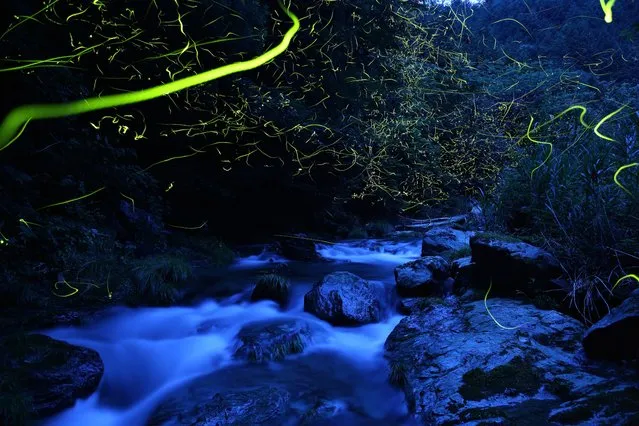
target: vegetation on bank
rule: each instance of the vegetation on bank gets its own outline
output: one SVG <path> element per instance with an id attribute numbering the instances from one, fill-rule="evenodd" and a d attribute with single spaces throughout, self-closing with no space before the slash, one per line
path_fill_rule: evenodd
<path id="1" fill-rule="evenodd" d="M 248 238 L 301 229 L 349 237 L 378 236 L 389 230 L 382 218 L 425 215 L 452 209 L 472 198 L 482 201 L 490 230 L 503 231 L 540 243 L 557 255 L 574 286 L 597 297 L 608 298 L 612 281 L 639 268 L 636 202 L 639 179 L 634 167 L 617 174 L 621 166 L 635 164 L 637 153 L 636 77 L 630 72 L 639 54 L 634 23 L 636 4 L 626 4 L 611 25 L 604 24 L 596 1 L 575 0 L 565 5 L 545 0 L 534 3 L 495 1 L 475 8 L 461 2 L 448 7 L 397 0 L 298 1 L 286 4 L 303 22 L 288 50 L 264 66 L 157 100 L 100 113 L 30 124 L 18 141 L 0 154 L 0 253 L 6 261 L 0 267 L 1 303 L 12 306 L 100 305 L 114 300 L 135 303 L 172 303 L 189 274 L 189 261 L 203 257 L 218 265 L 230 261 L 232 254 L 214 235 Z M 101 94 L 137 90 L 257 56 L 280 41 L 291 22 L 273 1 L 240 2 L 221 0 L 203 8 L 156 0 L 152 5 L 101 3 L 87 9 L 83 2 L 48 5 L 41 12 L 47 19 L 38 28 L 39 43 L 30 43 L 33 22 L 11 23 L 1 39 L 3 79 L 16 89 L 3 98 L 0 113 L 23 103 L 62 102 Z M 7 15 L 36 14 L 37 7 Z M 58 63 L 41 60 L 55 56 Z M 40 58 L 21 63 L 18 58 Z"/>

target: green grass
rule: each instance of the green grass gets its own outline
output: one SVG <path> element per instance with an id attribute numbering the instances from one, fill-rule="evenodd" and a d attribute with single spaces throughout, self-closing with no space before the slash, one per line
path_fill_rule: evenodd
<path id="1" fill-rule="evenodd" d="M 290 285 L 289 280 L 279 274 L 270 273 L 261 276 L 258 280 L 251 296 L 251 300 L 255 301 L 260 300 L 273 300 L 283 305 L 287 304 L 289 299 Z"/>
<path id="2" fill-rule="evenodd" d="M 134 286 L 134 300 L 138 302 L 154 305 L 168 305 L 176 301 L 179 293 L 177 285 L 186 280 L 192 276 L 192 269 L 189 263 L 183 258 L 177 256 L 165 255 L 160 255 L 156 256 L 151 256 L 137 261 L 133 269 L 136 280 Z"/>
<path id="3" fill-rule="evenodd" d="M 406 379 L 407 369 L 405 365 L 400 361 L 391 361 L 390 364 L 389 383 L 394 386 L 399 387 L 403 387 L 406 383 Z"/>
<path id="4" fill-rule="evenodd" d="M 471 256 L 472 252 L 470 246 L 466 246 L 462 248 L 457 250 L 451 251 L 451 252 L 447 254 L 448 259 L 451 261 Z"/>

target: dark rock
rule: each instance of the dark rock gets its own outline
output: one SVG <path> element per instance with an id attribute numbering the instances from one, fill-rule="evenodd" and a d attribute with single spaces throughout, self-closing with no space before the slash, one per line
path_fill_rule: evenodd
<path id="1" fill-rule="evenodd" d="M 378 322 L 385 316 L 387 307 L 390 297 L 389 290 L 383 283 L 374 281 L 367 281 L 349 272 L 336 272 L 325 276 L 322 280 L 314 285 L 313 289 L 304 296 L 304 310 L 334 325 L 357 325 Z"/>
<path id="2" fill-rule="evenodd" d="M 484 421 L 490 424 L 536 425 L 549 424 L 549 418 L 558 410 L 579 402 L 581 398 L 605 397 L 606 393 L 637 382 L 630 372 L 621 369 L 595 368 L 585 363 L 580 343 L 584 328 L 578 321 L 557 312 L 540 310 L 529 304 L 503 299 L 488 299 L 488 305 L 492 314 L 504 327 L 517 327 L 513 329 L 502 329 L 491 319 L 482 301 L 462 303 L 452 296 L 435 303 L 416 304 L 411 315 L 401 320 L 386 341 L 385 347 L 391 370 L 391 380 L 404 391 L 410 409 L 423 424 L 457 424 Z M 639 398 L 619 408 L 617 422 L 597 423 L 597 411 L 581 412 L 583 424 L 622 424 L 639 410 Z"/>
<path id="3" fill-rule="evenodd" d="M 474 275 L 473 273 L 475 265 L 472 261 L 472 257 L 466 257 L 457 259 L 451 262 L 451 275 L 455 282 L 453 290 L 453 293 L 458 295 L 462 293 L 467 289 L 473 286 Z"/>
<path id="4" fill-rule="evenodd" d="M 277 302 L 281 306 L 285 306 L 288 304 L 290 297 L 290 285 L 287 279 L 277 274 L 268 274 L 259 278 L 251 294 L 251 300 L 255 301 L 264 300 L 272 300 Z"/>
<path id="5" fill-rule="evenodd" d="M 305 234 L 297 234 L 289 236 L 281 236 L 278 241 L 279 247 L 278 251 L 283 256 L 291 260 L 306 261 L 311 261 L 319 259 L 320 257 L 316 250 L 315 242 L 307 237 Z"/>
<path id="6" fill-rule="evenodd" d="M 453 294 L 454 287 L 455 283 L 455 281 L 452 277 L 448 277 L 443 281 L 442 286 L 442 294 L 444 297 Z"/>
<path id="7" fill-rule="evenodd" d="M 445 252 L 459 252 L 465 250 L 470 251 L 469 240 L 475 233 L 471 231 L 465 231 L 456 229 L 452 227 L 436 227 L 427 231 L 422 241 L 422 249 L 421 256 L 431 256 L 440 255 Z"/>
<path id="8" fill-rule="evenodd" d="M 281 319 L 272 321 L 251 323 L 246 325 L 239 331 L 238 338 L 240 343 L 235 352 L 234 356 L 238 358 L 243 358 L 254 362 L 277 361 L 284 359 L 287 355 L 301 353 L 310 341 L 312 332 L 311 325 L 301 320 L 293 319 Z"/>
<path id="9" fill-rule="evenodd" d="M 86 398 L 97 389 L 104 371 L 104 365 L 98 353 L 91 349 L 76 346 L 38 334 L 9 336 L 0 341 L 0 351 L 2 359 L 2 370 L 0 374 L 0 391 L 7 385 L 15 393 L 17 388 L 29 400 L 30 417 L 41 418 L 52 415 L 72 406 L 78 398 Z"/>
<path id="10" fill-rule="evenodd" d="M 583 345 L 586 353 L 590 358 L 612 360 L 630 360 L 639 358 L 639 289 L 637 289 L 619 306 L 612 309 L 609 313 L 587 330 L 583 340 Z"/>
<path id="11" fill-rule="evenodd" d="M 409 298 L 403 299 L 399 302 L 398 306 L 398 310 L 400 314 L 406 315 L 410 315 L 415 314 L 430 308 L 433 305 L 443 304 L 447 303 L 446 299 L 438 297 L 421 297 L 417 298 Z"/>
<path id="12" fill-rule="evenodd" d="M 606 391 L 601 390 L 591 395 L 586 395 L 573 401 L 569 401 L 561 405 L 561 407 L 553 411 L 549 417 L 550 421 L 562 424 L 579 424 L 624 425 L 630 426 L 639 424 L 639 386 L 633 386 L 621 385 L 614 389 L 610 389 Z M 596 413 L 597 423 L 593 423 L 593 413 Z"/>
<path id="13" fill-rule="evenodd" d="M 476 265 L 475 269 L 477 280 L 487 284 L 487 280 L 492 280 L 494 292 L 502 294 L 513 294 L 518 290 L 522 290 L 528 293 L 531 297 L 537 293 L 557 290 L 557 285 L 550 285 L 550 280 L 561 275 L 561 270 L 558 261 L 548 252 L 524 242 L 510 237 L 487 233 L 480 233 L 469 239 L 472 252 L 472 260 Z M 562 299 L 565 294 L 555 296 Z"/>
<path id="14" fill-rule="evenodd" d="M 284 414 L 288 408 L 290 398 L 289 393 L 279 387 L 267 386 L 243 390 L 235 390 L 222 393 L 215 393 L 212 397 L 202 398 L 200 394 L 208 392 L 212 393 L 210 384 L 205 377 L 189 385 L 186 390 L 175 395 L 164 401 L 147 423 L 147 425 L 176 425 L 209 426 L 228 425 L 245 426 L 282 424 Z"/>
<path id="15" fill-rule="evenodd" d="M 394 272 L 396 281 L 397 291 L 399 295 L 407 297 L 416 296 L 429 296 L 442 294 L 443 286 L 443 282 L 449 275 L 449 265 L 447 261 L 439 256 L 430 256 L 420 258 L 397 267 Z"/>
<path id="16" fill-rule="evenodd" d="M 344 404 L 336 401 L 318 400 L 315 404 L 304 413 L 302 414 L 299 425 L 304 426 L 328 425 L 336 423 L 332 419 L 347 410 Z"/>

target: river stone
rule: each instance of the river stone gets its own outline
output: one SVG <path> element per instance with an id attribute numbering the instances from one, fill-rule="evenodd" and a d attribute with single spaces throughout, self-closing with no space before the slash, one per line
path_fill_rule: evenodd
<path id="1" fill-rule="evenodd" d="M 312 332 L 310 324 L 304 321 L 292 318 L 250 323 L 242 327 L 238 335 L 239 344 L 234 354 L 235 358 L 240 358 L 255 362 L 278 361 L 284 359 L 287 355 L 301 353 L 310 341 Z"/>
<path id="2" fill-rule="evenodd" d="M 162 403 L 148 421 L 146 425 L 153 426 L 187 425 L 196 426 L 208 426 L 231 425 L 238 426 L 271 425 L 282 424 L 284 414 L 288 409 L 290 397 L 289 393 L 279 387 L 273 386 L 263 386 L 249 389 L 228 391 L 221 393 L 216 393 L 210 398 L 201 398 L 199 394 L 207 391 L 206 387 L 211 385 L 207 382 L 207 376 L 198 379 L 185 390 L 166 400 Z"/>
<path id="3" fill-rule="evenodd" d="M 476 233 L 472 231 L 465 231 L 449 227 L 438 227 L 430 229 L 426 232 L 422 241 L 422 245 L 421 256 L 431 256 L 440 255 L 445 252 L 457 252 L 463 250 L 470 252 L 469 239 Z"/>
<path id="4" fill-rule="evenodd" d="M 405 297 L 438 295 L 442 293 L 444 280 L 448 279 L 449 264 L 445 259 L 439 256 L 426 256 L 399 266 L 394 271 L 397 289 L 398 294 Z"/>
<path id="5" fill-rule="evenodd" d="M 478 282 L 485 284 L 492 279 L 494 293 L 513 295 L 517 290 L 525 290 L 530 297 L 542 292 L 559 290 L 556 285 L 552 284 L 551 280 L 561 275 L 560 265 L 556 258 L 546 251 L 522 241 L 506 236 L 489 233 L 479 233 L 469 239 L 472 252 L 472 260 L 476 265 L 474 271 Z M 558 299 L 562 299 L 566 294 L 557 294 Z"/>
<path id="6" fill-rule="evenodd" d="M 280 236 L 277 242 L 279 247 L 278 248 L 279 253 L 286 258 L 291 260 L 308 261 L 318 260 L 320 257 L 316 250 L 316 247 L 314 241 L 310 239 L 304 234 L 297 234 L 289 236 Z"/>
<path id="7" fill-rule="evenodd" d="M 281 307 L 285 307 L 288 303 L 290 299 L 290 284 L 286 278 L 277 274 L 267 274 L 259 278 L 251 294 L 251 301 L 268 300 L 272 300 L 278 303 Z"/>
<path id="8" fill-rule="evenodd" d="M 637 289 L 619 306 L 615 307 L 605 316 L 586 331 L 583 341 L 583 345 L 587 355 L 591 358 L 613 360 L 624 360 L 639 359 L 639 289 Z"/>
<path id="9" fill-rule="evenodd" d="M 30 403 L 28 406 L 31 417 L 36 419 L 50 416 L 72 406 L 78 398 L 85 398 L 97 390 L 104 371 L 104 365 L 98 353 L 94 350 L 69 344 L 41 334 L 6 337 L 0 343 L 0 355 L 3 367 L 0 371 L 0 388 L 16 386 Z M 14 397 L 17 392 L 13 389 Z"/>
<path id="10" fill-rule="evenodd" d="M 340 414 L 344 413 L 346 410 L 345 404 L 338 401 L 322 400 L 318 400 L 315 404 L 302 414 L 299 423 L 300 426 L 315 426 L 335 424 L 334 418 Z"/>
<path id="11" fill-rule="evenodd" d="M 475 265 L 472 261 L 472 257 L 463 257 L 455 260 L 451 262 L 451 275 L 455 281 L 453 291 L 454 294 L 460 295 L 468 288 L 472 287 L 474 279 L 473 272 Z"/>
<path id="12" fill-rule="evenodd" d="M 365 280 L 352 273 L 343 271 L 329 274 L 314 285 L 312 289 L 304 297 L 304 310 L 334 325 L 359 325 L 378 322 L 385 316 L 388 302 L 390 297 L 389 292 L 385 285 L 381 282 Z"/>
<path id="13" fill-rule="evenodd" d="M 401 320 L 386 341 L 385 348 L 390 367 L 390 380 L 404 391 L 409 407 L 423 425 L 441 425 L 476 424 L 480 421 L 496 424 L 549 425 L 549 417 L 558 418 L 560 410 L 572 413 L 586 424 L 622 424 L 639 412 L 639 399 L 626 398 L 623 404 L 617 404 L 608 396 L 622 388 L 634 389 L 638 385 L 636 373 L 616 367 L 597 368 L 586 362 L 580 343 L 584 328 L 578 321 L 555 311 L 544 311 L 518 301 L 502 299 L 488 299 L 488 306 L 495 318 L 507 327 L 520 326 L 516 329 L 501 329 L 489 316 L 482 301 L 462 303 L 452 296 L 437 303 L 422 304 L 422 309 Z M 612 409 L 603 414 L 609 417 L 601 423 L 593 423 L 602 412 L 579 410 L 589 399 L 595 407 L 604 405 L 618 409 L 612 418 Z M 572 424 L 567 413 L 559 424 Z"/>

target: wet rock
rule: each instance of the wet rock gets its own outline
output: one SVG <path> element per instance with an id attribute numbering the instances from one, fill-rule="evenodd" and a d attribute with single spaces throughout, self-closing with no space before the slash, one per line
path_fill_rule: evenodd
<path id="1" fill-rule="evenodd" d="M 505 299 L 488 299 L 488 306 L 495 319 L 505 327 L 518 327 L 514 329 L 500 328 L 489 316 L 482 301 L 461 303 L 457 298 L 444 298 L 441 303 L 429 303 L 402 320 L 386 340 L 385 348 L 391 371 L 390 380 L 404 391 L 410 408 L 423 424 L 435 425 L 485 421 L 489 424 L 547 425 L 558 410 L 579 407 L 583 398 L 603 397 L 621 386 L 639 385 L 633 372 L 609 367 L 596 368 L 586 362 L 580 343 L 584 328 L 578 321 L 557 312 L 539 310 L 532 305 Z M 639 398 L 618 408 L 619 423 L 592 423 L 597 415 L 597 411 L 581 412 L 583 424 L 622 424 L 639 410 Z M 563 420 L 558 424 L 576 424 Z"/>
<path id="2" fill-rule="evenodd" d="M 281 237 L 278 241 L 278 250 L 281 255 L 288 259 L 302 261 L 309 261 L 318 260 L 320 257 L 316 250 L 315 243 L 304 234 L 296 234 L 286 237 Z"/>
<path id="3" fill-rule="evenodd" d="M 449 275 L 449 264 L 445 259 L 439 256 L 426 256 L 399 266 L 394 271 L 397 289 L 398 294 L 405 297 L 418 296 L 429 296 L 442 294 L 443 290 L 443 282 Z"/>
<path id="4" fill-rule="evenodd" d="M 451 262 L 451 276 L 455 281 L 453 289 L 453 293 L 458 295 L 463 293 L 467 289 L 472 287 L 474 277 L 473 273 L 475 265 L 472 261 L 472 257 L 463 257 L 455 260 Z"/>
<path id="5" fill-rule="evenodd" d="M 446 299 L 438 297 L 421 297 L 417 298 L 406 298 L 401 300 L 398 305 L 398 310 L 400 314 L 406 315 L 410 315 L 418 313 L 426 309 L 428 309 L 433 305 L 443 304 L 447 303 Z"/>
<path id="6" fill-rule="evenodd" d="M 259 278 L 252 292 L 251 297 L 251 301 L 268 300 L 272 300 L 277 302 L 282 307 L 288 304 L 290 297 L 290 285 L 287 279 L 277 274 L 267 274 Z"/>
<path id="7" fill-rule="evenodd" d="M 596 359 L 617 360 L 626 360 L 639 359 L 639 289 L 637 289 L 620 305 L 614 308 L 605 316 L 586 331 L 583 341 L 583 345 L 586 353 L 589 357 Z"/>
<path id="8" fill-rule="evenodd" d="M 390 296 L 388 288 L 381 282 L 365 280 L 349 272 L 335 272 L 325 276 L 322 280 L 315 284 L 312 290 L 307 293 L 304 298 L 304 310 L 334 325 L 359 325 L 378 322 L 385 317 Z"/>
<path id="9" fill-rule="evenodd" d="M 338 401 L 318 400 L 314 405 L 301 415 L 299 426 L 316 426 L 333 424 L 332 418 L 333 419 L 340 414 L 346 411 L 346 407 L 345 404 Z"/>
<path id="10" fill-rule="evenodd" d="M 456 229 L 452 227 L 436 227 L 427 231 L 422 241 L 422 247 L 421 256 L 431 256 L 440 255 L 445 252 L 458 252 L 466 250 L 470 254 L 470 249 L 469 240 L 476 232 Z"/>
<path id="11" fill-rule="evenodd" d="M 311 340 L 312 334 L 311 325 L 299 319 L 279 319 L 279 320 L 251 323 L 243 326 L 238 335 L 239 344 L 233 356 L 255 362 L 276 361 L 282 360 L 288 355 L 301 353 Z"/>
<path id="12" fill-rule="evenodd" d="M 558 289 L 549 281 L 561 275 L 561 271 L 558 261 L 548 252 L 525 242 L 506 236 L 489 233 L 479 233 L 469 239 L 472 252 L 472 260 L 476 265 L 475 269 L 477 281 L 485 284 L 492 279 L 494 293 L 513 294 L 517 290 L 526 291 L 532 298 L 535 294 Z M 566 294 L 560 294 L 557 298 L 563 298 Z"/>
<path id="13" fill-rule="evenodd" d="M 639 386 L 622 385 L 612 389 L 601 389 L 597 392 L 562 404 L 559 408 L 553 410 L 549 417 L 550 421 L 562 424 L 617 425 L 639 425 Z M 593 413 L 596 413 L 596 422 L 593 421 Z"/>
<path id="14" fill-rule="evenodd" d="M 97 389 L 104 371 L 104 365 L 98 353 L 91 349 L 76 346 L 38 334 L 18 335 L 6 337 L 0 342 L 1 365 L 0 374 L 0 394 L 21 395 L 31 418 L 41 418 L 52 415 L 72 406 L 78 398 L 86 398 Z"/>
<path id="15" fill-rule="evenodd" d="M 146 424 L 150 426 L 188 425 L 209 426 L 228 425 L 245 426 L 282 424 L 284 414 L 288 409 L 290 394 L 279 387 L 267 386 L 243 390 L 235 390 L 222 393 L 215 393 L 212 397 L 202 398 L 200 394 L 206 392 L 212 393 L 205 376 L 204 380 L 198 379 L 184 391 L 164 401 Z"/>

